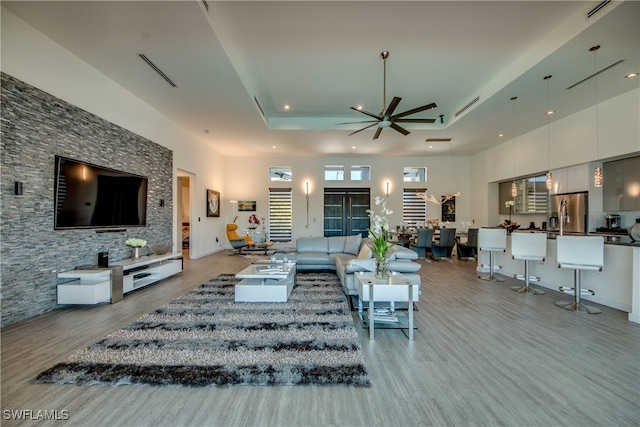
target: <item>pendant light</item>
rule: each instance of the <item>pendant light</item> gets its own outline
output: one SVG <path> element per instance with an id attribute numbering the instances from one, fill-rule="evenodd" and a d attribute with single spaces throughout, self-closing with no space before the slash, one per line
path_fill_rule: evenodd
<path id="1" fill-rule="evenodd" d="M 513 160 L 512 165 L 513 175 L 515 175 L 515 117 L 515 101 L 518 97 L 516 96 L 510 98 L 513 106 L 512 110 L 512 146 Z M 517 184 L 514 177 L 511 188 L 511 195 L 514 200 L 518 193 L 518 189 Z"/>
<path id="2" fill-rule="evenodd" d="M 555 112 L 550 108 L 550 100 L 549 81 L 552 77 L 552 75 L 548 75 L 543 78 L 547 83 L 547 112 L 546 110 L 547 117 L 547 139 L 548 161 L 548 170 L 546 174 L 546 189 L 551 190 L 553 186 L 553 182 L 552 175 L 550 168 L 550 156 L 551 158 L 550 149 L 550 115 Z"/>
<path id="3" fill-rule="evenodd" d="M 598 89 L 598 77 L 596 73 L 595 80 L 595 94 L 596 122 L 596 160 L 599 160 L 599 112 Z M 599 188 L 603 186 L 603 172 L 601 167 L 597 166 L 594 171 L 594 187 Z M 600 45 L 597 45 L 590 48 L 589 50 L 594 53 L 594 70 L 597 74 L 597 51 L 600 47 Z"/>

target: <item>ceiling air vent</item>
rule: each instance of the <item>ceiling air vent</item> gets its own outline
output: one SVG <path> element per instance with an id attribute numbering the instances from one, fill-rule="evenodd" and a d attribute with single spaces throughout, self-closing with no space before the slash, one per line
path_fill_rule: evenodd
<path id="1" fill-rule="evenodd" d="M 155 71 L 169 84 L 173 87 L 177 87 L 177 85 L 163 72 L 147 57 L 143 54 L 138 54 L 140 58 L 144 61 Z"/>
<path id="2" fill-rule="evenodd" d="M 587 12 L 587 19 L 591 18 L 600 11 L 612 1 L 610 0 L 606 0 L 601 2 L 593 8 Z"/>
<path id="3" fill-rule="evenodd" d="M 605 67 L 600 70 L 581 80 L 566 88 L 568 90 L 573 88 L 589 80 L 594 77 L 615 66 L 625 61 L 624 59 L 621 59 Z"/>
<path id="4" fill-rule="evenodd" d="M 461 114 L 471 107 L 473 105 L 479 101 L 479 96 L 477 97 L 462 108 L 457 112 L 455 113 L 455 117 L 459 116 Z"/>
<path id="5" fill-rule="evenodd" d="M 206 0 L 202 0 L 202 3 L 204 7 L 208 12 L 209 8 L 208 4 Z"/>
<path id="6" fill-rule="evenodd" d="M 263 117 L 263 119 L 265 115 L 263 110 L 260 104 L 255 96 L 254 95 L 254 100 L 260 112 Z"/>

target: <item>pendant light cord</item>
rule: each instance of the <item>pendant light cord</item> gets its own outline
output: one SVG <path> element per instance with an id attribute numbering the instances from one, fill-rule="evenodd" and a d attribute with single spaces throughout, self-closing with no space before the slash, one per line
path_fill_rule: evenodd
<path id="1" fill-rule="evenodd" d="M 598 76 L 596 73 L 595 80 L 595 85 L 596 119 L 596 160 L 600 160 L 599 151 L 599 113 L 598 80 Z M 597 50 L 601 47 L 598 45 L 589 49 L 594 52 L 594 72 L 598 73 L 597 72 Z"/>
<path id="2" fill-rule="evenodd" d="M 512 154 L 513 152 L 512 174 L 515 179 L 515 163 L 516 159 L 515 150 L 515 127 L 516 105 L 516 101 L 518 97 L 514 96 L 515 97 L 511 97 L 512 105 Z"/>
<path id="3" fill-rule="evenodd" d="M 547 113 L 546 111 L 547 117 L 547 138 L 548 160 L 548 168 L 550 171 L 550 154 L 551 156 L 550 149 L 550 110 L 551 112 L 550 105 L 550 91 L 549 84 L 550 86 L 550 81 L 549 81 L 552 76 L 553 75 L 549 75 L 544 77 L 546 81 L 547 85 Z"/>

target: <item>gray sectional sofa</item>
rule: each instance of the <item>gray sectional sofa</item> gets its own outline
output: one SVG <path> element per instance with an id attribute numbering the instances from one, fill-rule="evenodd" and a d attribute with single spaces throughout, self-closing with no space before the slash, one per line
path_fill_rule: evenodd
<path id="1" fill-rule="evenodd" d="M 354 273 L 375 270 L 375 261 L 369 248 L 369 239 L 358 236 L 307 237 L 297 239 L 295 253 L 279 254 L 279 258 L 286 256 L 297 261 L 297 271 L 331 270 L 336 272 L 340 279 L 345 295 L 357 295 L 357 290 L 354 281 Z M 414 262 L 418 257 L 417 253 L 401 246 L 394 245 L 390 250 L 390 271 L 401 273 L 409 279 L 412 283 L 420 285 L 421 279 L 417 273 L 421 267 L 420 263 Z"/>

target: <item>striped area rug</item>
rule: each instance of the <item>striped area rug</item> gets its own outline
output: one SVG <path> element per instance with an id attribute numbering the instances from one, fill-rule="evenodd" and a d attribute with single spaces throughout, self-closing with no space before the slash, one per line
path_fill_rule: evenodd
<path id="1" fill-rule="evenodd" d="M 39 374 L 32 382 L 86 385 L 167 385 L 200 386 L 239 384 L 254 385 L 339 384 L 357 386 L 371 386 L 348 303 L 336 275 L 329 273 L 299 273 L 289 301 L 285 303 L 234 303 L 234 286 L 238 280 L 232 275 L 221 275 L 166 305 L 75 353 L 67 360 Z"/>

